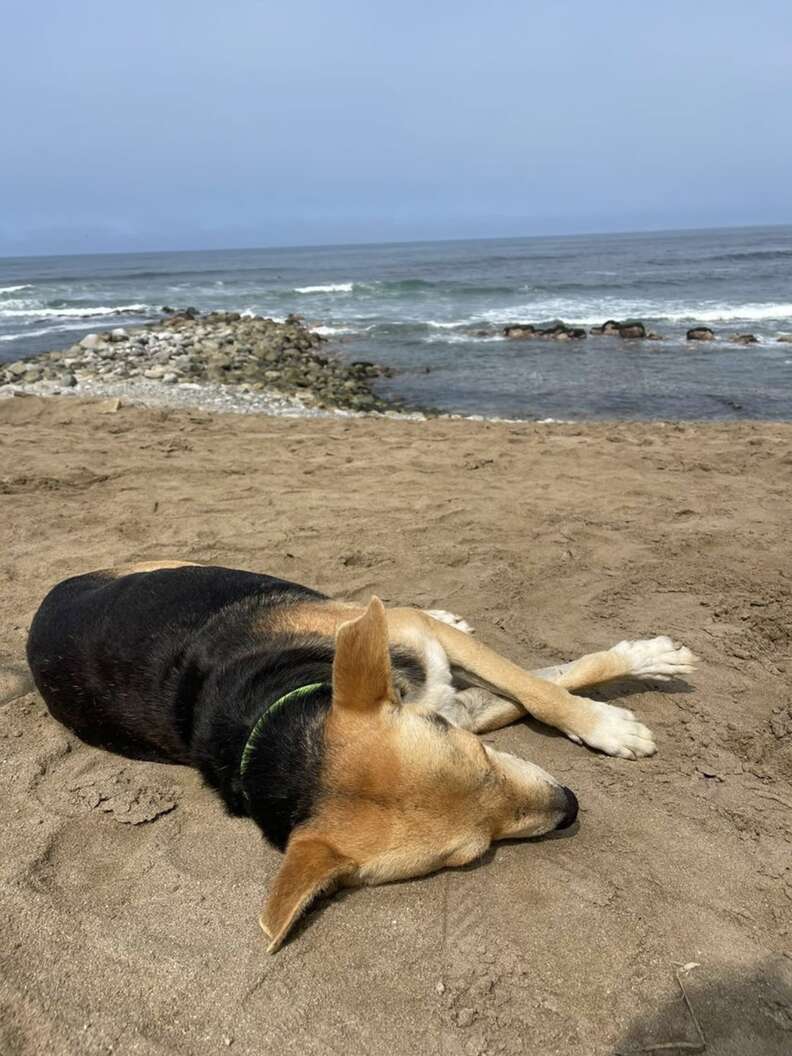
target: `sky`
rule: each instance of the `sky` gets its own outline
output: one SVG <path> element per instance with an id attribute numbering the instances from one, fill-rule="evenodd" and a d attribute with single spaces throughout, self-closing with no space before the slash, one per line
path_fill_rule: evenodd
<path id="1" fill-rule="evenodd" d="M 792 222 L 792 4 L 787 0 L 663 0 L 487 0 L 290 0 L 135 0 L 28 0 L 3 9 L 0 71 L 0 255 L 212 248 L 489 237 L 783 223 Z"/>

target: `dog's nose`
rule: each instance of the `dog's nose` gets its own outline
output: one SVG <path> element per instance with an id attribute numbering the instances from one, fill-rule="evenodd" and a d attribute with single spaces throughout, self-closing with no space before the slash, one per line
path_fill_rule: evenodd
<path id="1" fill-rule="evenodd" d="M 567 787 L 563 785 L 562 790 L 565 796 L 566 803 L 564 815 L 556 827 L 557 830 L 565 829 L 571 826 L 576 820 L 578 813 L 578 801 L 573 791 Z"/>

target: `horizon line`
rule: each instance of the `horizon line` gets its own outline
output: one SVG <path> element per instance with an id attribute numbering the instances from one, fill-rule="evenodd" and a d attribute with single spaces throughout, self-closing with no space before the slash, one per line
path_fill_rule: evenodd
<path id="1" fill-rule="evenodd" d="M 284 244 L 253 246 L 230 246 L 215 248 L 205 248 L 112 250 L 60 253 L 25 253 L 13 255 L 0 255 L 0 262 L 71 257 L 141 256 L 155 254 L 219 253 L 240 252 L 269 252 L 308 249 L 330 249 L 441 244 L 463 242 L 500 242 L 533 240 L 661 234 L 669 235 L 702 232 L 788 228 L 792 227 L 792 223 L 773 223 L 769 224 L 734 224 L 698 227 L 664 227 L 605 231 L 601 230 L 527 235 L 469 237 L 459 236 L 435 239 L 401 239 L 378 241 L 329 242 Z"/>

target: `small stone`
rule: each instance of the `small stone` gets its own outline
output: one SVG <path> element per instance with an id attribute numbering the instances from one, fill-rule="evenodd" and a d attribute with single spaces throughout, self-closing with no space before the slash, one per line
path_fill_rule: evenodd
<path id="1" fill-rule="evenodd" d="M 127 331 L 123 328 L 116 328 L 111 331 L 109 337 L 112 342 L 123 342 L 128 340 L 128 336 Z"/>
<path id="2" fill-rule="evenodd" d="M 476 1013 L 474 1009 L 467 1007 L 463 1007 L 456 1013 L 456 1022 L 459 1027 L 466 1028 L 472 1025 L 476 1018 Z"/>
<path id="3" fill-rule="evenodd" d="M 85 336 L 79 343 L 79 347 L 87 350 L 91 350 L 95 348 L 104 341 L 104 337 L 96 333 L 92 333 Z"/>
<path id="4" fill-rule="evenodd" d="M 6 369 L 11 374 L 18 377 L 26 373 L 28 369 L 28 364 L 24 362 L 13 362 Z"/>

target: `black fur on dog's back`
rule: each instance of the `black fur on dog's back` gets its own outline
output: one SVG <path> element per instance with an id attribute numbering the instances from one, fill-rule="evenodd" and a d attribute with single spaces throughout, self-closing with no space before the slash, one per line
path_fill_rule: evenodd
<path id="1" fill-rule="evenodd" d="M 86 742 L 134 757 L 196 766 L 234 813 L 251 813 L 273 843 L 282 847 L 294 825 L 310 812 L 311 800 L 318 783 L 314 769 L 320 754 L 316 741 L 330 694 L 319 691 L 294 703 L 287 716 L 276 716 L 246 784 L 262 786 L 248 803 L 241 786 L 239 760 L 255 719 L 270 703 L 297 686 L 330 681 L 334 651 L 332 640 L 294 640 L 286 633 L 267 634 L 267 623 L 284 605 L 325 598 L 313 590 L 268 576 L 216 567 L 187 566 L 115 577 L 111 572 L 92 573 L 65 580 L 50 591 L 33 620 L 28 641 L 28 661 L 37 686 L 52 714 Z M 277 752 L 266 751 L 270 738 L 277 739 Z"/>
<path id="2" fill-rule="evenodd" d="M 324 721 L 330 706 L 335 640 L 332 635 L 290 631 L 283 612 L 298 603 L 330 601 L 317 591 L 270 576 L 213 566 L 187 565 L 116 576 L 112 571 L 90 573 L 63 581 L 49 592 L 33 620 L 28 640 L 28 661 L 36 684 L 51 713 L 86 742 L 132 757 L 195 766 L 234 814 L 250 814 L 273 845 L 283 849 L 293 828 L 309 818 L 322 789 L 320 777 L 324 753 Z M 253 726 L 270 705 L 292 690 L 317 683 L 324 685 L 272 711 L 247 768 L 243 787 L 239 764 Z M 414 655 L 392 647 L 393 668 L 414 684 L 421 684 L 426 674 Z"/>

